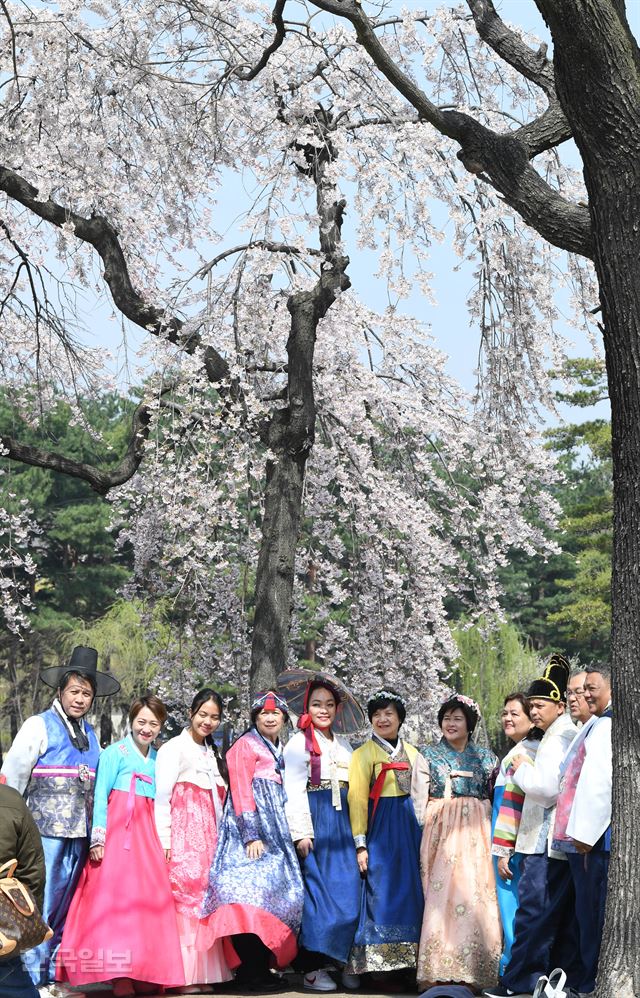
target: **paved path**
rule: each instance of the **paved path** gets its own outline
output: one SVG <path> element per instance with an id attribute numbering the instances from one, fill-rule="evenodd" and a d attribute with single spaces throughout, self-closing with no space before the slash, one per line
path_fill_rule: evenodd
<path id="1" fill-rule="evenodd" d="M 319 994 L 302 990 L 300 976 L 287 977 L 282 992 L 276 992 L 274 998 L 278 998 L 279 993 L 289 998 L 312 998 L 313 994 Z M 389 994 L 380 992 L 364 986 L 356 992 L 347 992 L 340 990 L 328 993 L 326 998 L 357 998 L 361 996 L 365 998 L 390 998 Z M 216 987 L 216 994 L 221 997 L 227 995 L 231 998 L 260 998 L 259 994 L 230 985 Z M 98 983 L 78 990 L 91 998 L 112 998 L 112 990 L 107 986 Z M 405 993 L 404 998 L 416 998 L 417 991 Z M 175 992 L 167 991 L 165 998 L 170 998 Z M 211 992 L 200 992 L 203 998 L 206 994 L 210 998 Z M 393 995 L 393 998 L 403 998 L 403 994 Z M 154 998 L 154 996 L 147 996 L 147 998 Z M 319 998 L 323 998 L 320 993 Z"/>
<path id="2" fill-rule="evenodd" d="M 339 990 L 328 994 L 326 998 L 353 998 L 359 996 L 366 998 L 390 998 L 388 993 L 384 994 L 373 990 L 369 990 L 363 987 L 356 992 L 347 992 Z M 303 990 L 297 982 L 283 985 L 283 992 L 275 993 L 274 998 L 278 998 L 279 993 L 287 998 L 310 998 L 312 993 Z M 112 998 L 113 993 L 110 988 L 103 985 L 91 985 L 77 991 L 93 998 Z M 220 996 L 227 995 L 231 998 L 260 998 L 260 994 L 245 991 L 240 988 L 230 987 L 217 989 L 216 994 Z M 393 995 L 393 998 L 416 998 L 416 991 L 403 994 Z M 194 998 L 198 998 L 198 994 L 211 998 L 211 992 L 196 992 Z M 172 998 L 175 992 L 168 991 L 163 998 Z M 155 998 L 155 996 L 146 996 L 146 998 Z"/>

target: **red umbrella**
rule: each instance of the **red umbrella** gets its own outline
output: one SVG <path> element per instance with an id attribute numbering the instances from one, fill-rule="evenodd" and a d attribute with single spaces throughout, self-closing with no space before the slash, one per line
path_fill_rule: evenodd
<path id="1" fill-rule="evenodd" d="M 366 715 L 353 693 L 346 687 L 342 681 L 325 672 L 308 669 L 290 669 L 279 674 L 276 681 L 278 692 L 283 695 L 292 711 L 300 716 L 303 712 L 305 695 L 310 681 L 324 680 L 339 694 L 340 700 L 332 728 L 339 734 L 351 734 L 360 730 L 366 724 Z"/>

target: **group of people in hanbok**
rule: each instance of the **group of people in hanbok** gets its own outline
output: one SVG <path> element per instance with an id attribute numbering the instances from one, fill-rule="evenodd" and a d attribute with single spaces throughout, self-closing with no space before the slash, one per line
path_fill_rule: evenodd
<path id="1" fill-rule="evenodd" d="M 402 696 L 392 688 L 377 689 L 366 703 L 372 736 L 353 751 L 348 739 L 334 730 L 347 694 L 340 681 L 321 674 L 308 680 L 296 732 L 282 744 L 290 709 L 283 695 L 270 689 L 251 704 L 250 726 L 221 757 L 213 738 L 224 713 L 221 696 L 211 688 L 199 691 L 190 706 L 188 727 L 155 750 L 168 711 L 153 694 L 136 699 L 129 710 L 129 733 L 91 762 L 96 774 L 88 857 L 82 857 L 50 950 L 32 975 L 44 998 L 62 995 L 65 987 L 109 981 L 117 998 L 175 990 L 179 993 L 201 992 L 234 978 L 246 991 L 267 992 L 283 989 L 282 971 L 290 966 L 302 974 L 305 991 L 330 992 L 338 985 L 355 990 L 366 973 L 385 991 L 404 991 L 411 976 L 421 990 L 465 984 L 470 995 L 491 987 L 510 958 L 519 873 L 512 851 L 492 856 L 491 797 L 494 801 L 494 834 L 506 841 L 505 815 L 517 796 L 508 788 L 523 754 L 510 753 L 500 767 L 495 754 L 471 740 L 481 714 L 473 699 L 454 692 L 441 704 L 437 719 L 443 736 L 438 742 L 418 749 L 400 736 L 407 709 Z M 530 762 L 536 755 L 534 722 L 527 698 L 517 693 L 505 702 L 504 729 Z M 91 676 L 78 658 L 60 678 L 53 721 L 92 742 L 89 724 L 62 711 L 69 682 L 97 689 L 95 660 Z M 53 878 L 60 885 L 65 876 L 57 866 Z"/>

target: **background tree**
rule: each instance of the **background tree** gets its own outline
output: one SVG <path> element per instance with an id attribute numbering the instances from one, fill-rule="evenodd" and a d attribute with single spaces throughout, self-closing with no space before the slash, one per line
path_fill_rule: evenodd
<path id="1" fill-rule="evenodd" d="M 553 62 L 543 47 L 536 51 L 502 21 L 491 0 L 467 0 L 479 36 L 500 60 L 513 68 L 547 98 L 547 108 L 511 130 L 497 129 L 487 122 L 479 85 L 473 86 L 474 99 L 480 100 L 480 113 L 470 113 L 466 98 L 444 108 L 417 83 L 383 20 L 380 26 L 390 44 L 381 43 L 378 27 L 356 0 L 314 0 L 316 6 L 350 22 L 376 68 L 415 113 L 415 125 L 426 123 L 457 146 L 457 158 L 467 170 L 496 191 L 548 243 L 592 260 L 597 274 L 612 415 L 612 447 L 614 486 L 614 530 L 612 590 L 612 655 L 618 720 L 613 735 L 617 778 L 613 786 L 616 833 L 612 855 L 611 893 L 598 994 L 631 996 L 640 990 L 640 957 L 629 934 L 638 906 L 633 891 L 626 890 L 629 859 L 638 855 L 638 827 L 632 817 L 637 808 L 638 786 L 629 775 L 639 767 L 639 720 L 632 706 L 640 653 L 640 592 L 637 577 L 640 560 L 640 506 L 635 475 L 640 461 L 640 368 L 636 359 L 640 317 L 640 293 L 636 279 L 639 244 L 638 211 L 640 61 L 637 43 L 629 27 L 623 0 L 536 0 L 553 38 Z M 573 137 L 580 153 L 587 198 L 574 201 L 536 167 L 532 161 Z M 412 32 L 412 55 L 425 47 Z"/>

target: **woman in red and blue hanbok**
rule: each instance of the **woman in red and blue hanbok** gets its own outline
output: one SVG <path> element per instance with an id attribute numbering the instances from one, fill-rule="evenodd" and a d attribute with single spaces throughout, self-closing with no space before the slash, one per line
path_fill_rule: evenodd
<path id="1" fill-rule="evenodd" d="M 252 703 L 251 728 L 237 739 L 226 755 L 229 777 L 229 792 L 222 817 L 217 848 L 202 911 L 209 919 L 201 934 L 202 945 L 211 946 L 216 939 L 232 937 L 233 946 L 241 962 L 236 979 L 250 989 L 278 990 L 280 981 L 269 973 L 269 965 L 285 968 L 296 955 L 303 903 L 303 886 L 299 863 L 286 820 L 283 781 L 284 760 L 279 735 L 288 715 L 286 702 L 270 690 Z"/>
<path id="2" fill-rule="evenodd" d="M 310 681 L 307 687 L 302 715 L 298 722 L 299 731 L 288 741 L 284 751 L 285 763 L 286 811 L 290 829 L 302 865 L 305 893 L 297 965 L 304 973 L 304 989 L 314 991 L 332 991 L 337 987 L 325 969 L 328 964 L 347 964 L 359 918 L 361 881 L 350 824 L 347 794 L 352 749 L 347 740 L 333 731 L 332 727 L 341 699 L 340 690 L 325 678 Z"/>
<path id="3" fill-rule="evenodd" d="M 160 732 L 168 712 L 158 697 L 148 695 L 133 702 L 129 714 L 131 733 L 104 751 L 100 758 L 96 780 L 90 857 L 84 868 L 68 914 L 58 958 L 58 979 L 77 985 L 111 981 L 114 997 L 121 998 L 139 993 L 157 993 L 159 985 L 181 987 L 185 982 L 175 911 L 165 855 L 157 834 L 154 820 L 155 766 L 156 753 L 152 746 Z"/>

